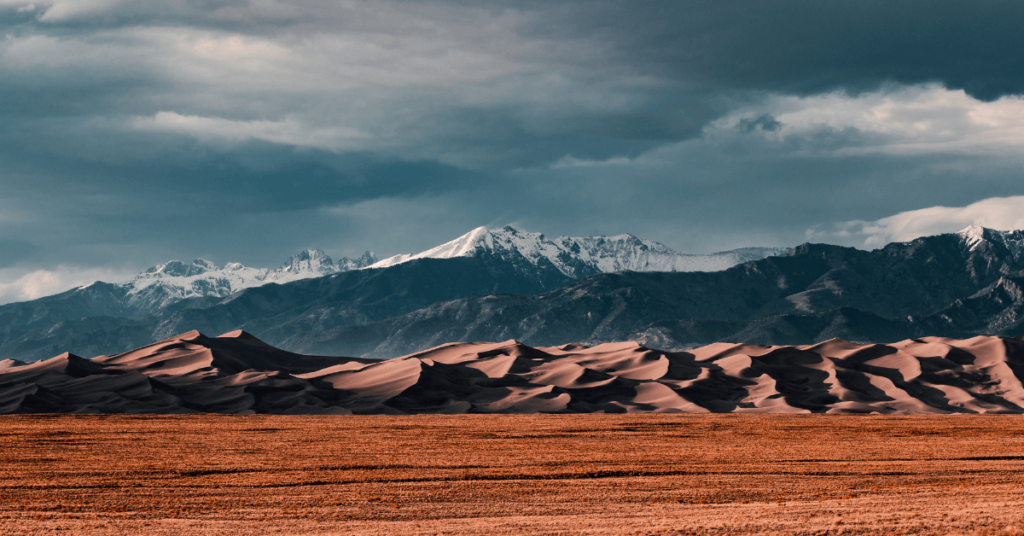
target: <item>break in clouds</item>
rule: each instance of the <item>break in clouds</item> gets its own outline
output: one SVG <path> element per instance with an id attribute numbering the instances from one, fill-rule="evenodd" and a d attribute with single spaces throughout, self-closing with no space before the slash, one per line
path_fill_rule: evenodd
<path id="1" fill-rule="evenodd" d="M 357 256 L 369 248 L 382 255 L 425 249 L 477 227 L 512 224 L 551 235 L 636 234 L 684 251 L 705 252 L 752 245 L 789 246 L 812 239 L 867 248 L 973 224 L 1019 229 L 1024 112 L 1023 36 L 1016 27 L 1024 8 L 1014 3 L 914 2 L 502 2 L 153 2 L 104 0 L 39 2 L 0 1 L 0 302 L 28 299 L 97 279 L 123 277 L 170 258 L 205 258 L 271 267 L 303 247 L 318 247 L 335 256 Z"/>

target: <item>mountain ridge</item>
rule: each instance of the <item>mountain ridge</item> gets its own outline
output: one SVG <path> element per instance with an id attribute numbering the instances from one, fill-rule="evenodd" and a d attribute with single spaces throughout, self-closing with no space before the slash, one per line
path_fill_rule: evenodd
<path id="1" fill-rule="evenodd" d="M 105 296 L 119 289 L 106 284 L 91 289 L 96 301 L 41 300 L 30 308 L 0 307 L 0 356 L 32 360 L 54 355 L 61 348 L 83 355 L 109 354 L 192 329 L 215 333 L 243 329 L 276 346 L 293 352 L 387 358 L 454 341 L 515 339 L 537 347 L 569 341 L 594 344 L 632 339 L 674 351 L 723 340 L 762 344 L 808 344 L 835 337 L 858 341 L 896 340 L 924 336 L 967 338 L 975 335 L 1024 336 L 1024 264 L 1019 259 L 1018 232 L 969 229 L 890 245 L 870 251 L 825 244 L 801 244 L 782 255 L 747 262 L 719 272 L 611 272 L 573 280 L 544 257 L 535 264 L 522 255 L 480 255 L 415 259 L 388 267 L 349 271 L 322 277 L 250 288 L 225 297 L 208 296 L 186 299 L 168 306 L 159 314 L 133 320 L 108 307 Z"/>
<path id="2" fill-rule="evenodd" d="M 336 263 L 323 250 L 307 249 L 287 259 L 278 269 L 246 267 L 239 263 L 231 262 L 222 267 L 200 258 L 188 264 L 175 260 L 153 266 L 122 285 L 126 288 L 127 306 L 149 314 L 164 308 L 169 304 L 189 298 L 210 296 L 225 297 L 244 289 L 271 283 L 280 284 L 298 280 L 324 276 L 365 267 L 377 261 L 374 254 L 368 250 L 358 259 L 343 258 Z"/>
<path id="3" fill-rule="evenodd" d="M 576 279 L 596 274 L 623 271 L 719 271 L 744 262 L 784 253 L 788 248 L 751 247 L 703 255 L 677 252 L 660 243 L 639 238 L 630 234 L 607 236 L 577 237 L 561 236 L 549 241 L 542 233 L 527 232 L 509 225 L 495 230 L 479 227 L 453 240 L 417 254 L 401 254 L 378 261 L 367 268 L 383 268 L 421 258 L 442 259 L 490 254 L 506 257 L 512 256 L 521 257 L 535 265 L 549 263 L 565 275 Z"/>
<path id="4" fill-rule="evenodd" d="M 663 349 L 678 350 L 721 340 L 755 343 L 809 343 L 836 336 L 873 341 L 881 335 L 894 339 L 931 335 L 968 337 L 978 334 L 1024 336 L 1024 296 L 1024 269 L 1001 241 L 974 243 L 957 232 L 888 245 L 872 252 L 824 244 L 802 244 L 785 255 L 749 262 L 718 273 L 650 273 L 628 272 L 595 275 L 538 296 L 492 296 L 470 297 L 438 304 L 397 317 L 362 325 L 341 326 L 329 331 L 309 331 L 286 342 L 294 350 L 386 357 L 445 342 L 514 338 L 533 345 L 549 345 L 561 340 L 592 344 L 631 339 L 657 342 Z"/>
<path id="5" fill-rule="evenodd" d="M 357 259 L 343 258 L 336 262 L 322 250 L 307 249 L 291 257 L 276 269 L 248 267 L 231 261 L 222 267 L 199 257 L 189 263 L 173 260 L 150 267 L 124 283 L 97 282 L 31 301 L 0 305 L 0 329 L 10 324 L 11 314 L 5 315 L 5 310 L 30 308 L 33 303 L 61 303 L 71 311 L 97 311 L 104 315 L 120 318 L 139 319 L 148 315 L 166 312 L 179 302 L 196 298 L 224 298 L 240 291 L 273 283 L 281 284 L 356 270 L 385 268 L 422 258 L 449 258 L 491 256 L 524 270 L 535 270 L 541 273 L 556 270 L 570 279 L 623 269 L 659 270 L 698 269 L 721 270 L 738 263 L 786 251 L 782 248 L 747 248 L 707 255 L 694 255 L 675 252 L 660 244 L 628 235 L 580 238 L 561 237 L 557 240 L 588 241 L 594 243 L 583 248 L 576 244 L 574 253 L 545 239 L 543 234 L 520 231 L 510 225 L 500 230 L 489 231 L 482 226 L 461 237 L 417 255 L 399 255 L 381 261 L 369 250 Z M 53 323 L 76 318 L 75 314 L 63 314 L 48 308 L 49 313 L 26 313 L 30 317 L 47 318 Z M 480 247 L 480 243 L 493 242 L 495 237 L 513 246 L 493 248 Z M 589 258 L 595 254 L 604 255 L 602 264 Z M 649 262 L 652 254 L 664 262 Z M 602 247 L 606 242 L 617 244 L 615 248 Z M 23 325 L 37 325 L 30 321 Z"/>

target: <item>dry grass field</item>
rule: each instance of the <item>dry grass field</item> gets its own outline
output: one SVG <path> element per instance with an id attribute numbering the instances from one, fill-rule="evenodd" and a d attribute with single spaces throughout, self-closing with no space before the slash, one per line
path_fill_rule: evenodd
<path id="1" fill-rule="evenodd" d="M 0 419 L 0 534 L 31 534 L 417 534 L 513 533 L 580 534 L 1024 534 L 1024 418 L 1017 416 L 647 415 L 355 416 L 327 417 L 247 416 L 7 416 Z"/>

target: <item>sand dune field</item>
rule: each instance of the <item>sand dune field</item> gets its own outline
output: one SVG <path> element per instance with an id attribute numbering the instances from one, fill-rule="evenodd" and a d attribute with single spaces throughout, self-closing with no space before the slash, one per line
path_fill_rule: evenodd
<path id="1" fill-rule="evenodd" d="M 886 344 L 861 344 L 835 339 L 808 346 L 764 346 L 718 343 L 684 352 L 665 352 L 626 341 L 589 347 L 572 344 L 534 348 L 512 340 L 495 343 L 453 343 L 388 360 L 298 355 L 275 348 L 240 330 L 212 338 L 193 331 L 125 353 L 86 359 L 68 353 L 32 364 L 0 360 L 0 413 L 436 414 L 441 413 L 874 413 L 897 414 L 1024 413 L 1024 339 L 981 336 L 964 340 L 931 337 Z"/>
<path id="2" fill-rule="evenodd" d="M 205 416 L 0 416 L 0 534 L 517 534 L 526 532 L 565 534 L 1024 534 L 1024 418 L 1012 415 L 941 415 L 937 416 L 636 414 L 632 415 Z"/>

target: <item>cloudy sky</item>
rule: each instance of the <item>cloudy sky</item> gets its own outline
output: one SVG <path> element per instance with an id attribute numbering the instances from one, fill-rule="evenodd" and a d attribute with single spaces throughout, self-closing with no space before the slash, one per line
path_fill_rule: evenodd
<path id="1" fill-rule="evenodd" d="M 981 224 L 1024 229 L 1024 139 L 1024 3 L 1013 1 L 563 1 L 288 1 L 0 0 L 0 303 L 31 298 L 95 280 L 118 280 L 170 258 L 276 266 L 303 247 L 321 248 L 337 258 L 372 249 L 382 256 L 425 249 L 477 227 L 511 224 L 550 235 L 637 234 L 683 251 L 706 252 L 751 245 L 789 246 L 810 240 L 865 247 Z"/>

